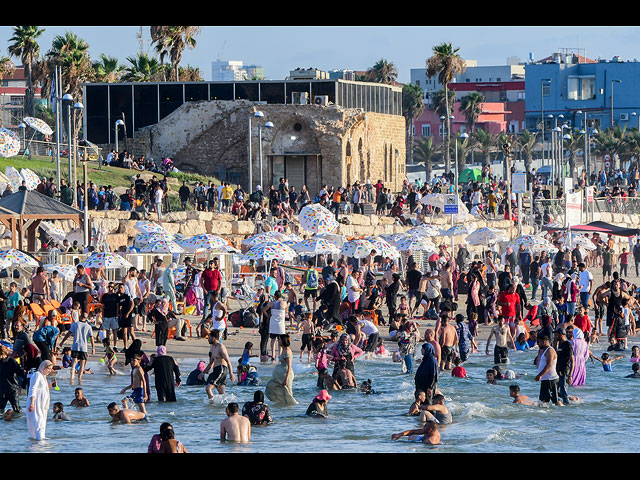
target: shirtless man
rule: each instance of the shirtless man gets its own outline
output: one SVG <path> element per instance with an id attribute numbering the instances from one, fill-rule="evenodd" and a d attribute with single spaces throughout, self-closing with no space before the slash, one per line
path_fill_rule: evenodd
<path id="1" fill-rule="evenodd" d="M 237 403 L 229 403 L 226 409 L 227 418 L 220 423 L 220 440 L 226 440 L 236 442 L 248 443 L 250 441 L 251 431 L 251 424 L 248 418 L 243 416 L 239 415 L 239 408 Z"/>
<path id="2" fill-rule="evenodd" d="M 128 408 L 128 398 L 124 398 L 122 401 L 122 408 L 121 410 L 115 402 L 110 403 L 107 407 L 109 414 L 112 418 L 112 423 L 117 423 L 130 424 L 134 422 L 147 421 L 146 413 L 138 412 L 133 411 Z"/>
<path id="3" fill-rule="evenodd" d="M 530 398 L 520 394 L 520 387 L 517 385 L 511 385 L 509 388 L 510 397 L 514 399 L 513 403 L 517 404 L 530 405 L 534 405 L 534 403 L 528 399 Z"/>
<path id="4" fill-rule="evenodd" d="M 457 330 L 455 326 L 448 323 L 449 318 L 444 325 L 440 340 L 442 351 L 440 366 L 441 370 L 450 370 L 452 362 L 455 356 L 455 349 L 458 343 L 458 339 Z"/>
<path id="5" fill-rule="evenodd" d="M 611 286 L 611 282 L 607 282 L 597 287 L 593 295 L 595 316 L 595 324 L 599 335 L 603 335 L 603 329 L 602 325 L 605 312 L 607 308 L 607 302 Z"/>
<path id="6" fill-rule="evenodd" d="M 141 413 L 147 414 L 145 404 L 148 400 L 148 396 L 146 392 L 146 383 L 143 369 L 140 365 L 141 355 L 133 355 L 131 362 L 131 384 L 120 391 L 123 395 L 128 389 L 132 389 L 132 395 L 124 399 L 131 398 L 137 406 Z"/>
<path id="7" fill-rule="evenodd" d="M 445 404 L 445 397 L 441 394 L 433 395 L 432 404 L 428 405 L 424 404 L 421 406 L 420 419 L 421 422 L 436 422 L 443 425 L 452 423 L 452 417 L 450 411 Z"/>
<path id="8" fill-rule="evenodd" d="M 435 423 L 431 422 L 426 422 L 423 428 L 405 431 L 396 434 L 392 434 L 391 439 L 396 440 L 404 436 L 408 436 L 410 440 L 417 441 L 421 441 L 424 443 L 432 445 L 440 445 L 440 435 Z"/>
<path id="9" fill-rule="evenodd" d="M 447 262 L 444 266 L 440 274 L 441 292 L 442 296 L 442 300 L 453 299 L 453 279 L 451 271 L 451 265 Z"/>
<path id="10" fill-rule="evenodd" d="M 498 318 L 498 323 L 493 327 L 487 340 L 485 354 L 489 356 L 489 348 L 492 337 L 496 337 L 496 344 L 494 350 L 494 364 L 508 363 L 508 346 L 507 339 L 511 340 L 514 351 L 516 351 L 515 342 L 510 330 L 505 324 L 504 317 L 500 315 Z"/>
<path id="11" fill-rule="evenodd" d="M 225 394 L 225 387 L 227 372 L 232 382 L 236 381 L 226 347 L 219 340 L 220 334 L 220 330 L 214 330 L 209 333 L 208 339 L 210 346 L 210 361 L 206 368 L 198 377 L 203 380 L 205 373 L 206 375 L 213 366 L 212 372 L 207 379 L 207 383 L 206 392 L 210 401 L 214 396 L 213 392 L 214 386 L 220 395 Z"/>
<path id="12" fill-rule="evenodd" d="M 441 360 L 442 354 L 440 345 L 435 339 L 435 333 L 433 329 L 426 329 L 425 334 L 424 341 L 432 344 L 435 350 L 436 355 L 435 355 L 439 365 L 441 364 Z"/>

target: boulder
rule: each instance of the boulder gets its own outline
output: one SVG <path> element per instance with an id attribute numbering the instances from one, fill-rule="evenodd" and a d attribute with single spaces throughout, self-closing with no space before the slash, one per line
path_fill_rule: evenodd
<path id="1" fill-rule="evenodd" d="M 217 216 L 216 219 L 209 221 L 205 221 L 204 224 L 206 229 L 206 233 L 209 233 L 217 235 L 228 235 L 233 234 L 232 221 L 223 221 L 217 220 Z"/>
<path id="2" fill-rule="evenodd" d="M 118 232 L 120 225 L 120 220 L 113 218 L 96 218 L 91 220 L 91 224 L 97 228 L 102 228 L 106 229 L 109 234 Z"/>
<path id="3" fill-rule="evenodd" d="M 129 237 L 135 237 L 136 234 L 141 233 L 135 228 L 136 220 L 119 220 L 119 228 L 116 232 L 120 234 L 125 234 Z"/>
<path id="4" fill-rule="evenodd" d="M 254 233 L 255 229 L 255 224 L 250 221 L 231 221 L 232 229 L 232 233 L 235 235 L 250 235 Z"/>
<path id="5" fill-rule="evenodd" d="M 171 212 L 164 214 L 163 215 L 163 222 L 182 222 L 188 220 L 188 215 L 187 217 L 188 212 L 180 211 L 173 211 L 175 212 Z"/>
<path id="6" fill-rule="evenodd" d="M 126 234 L 121 233 L 117 234 L 111 234 L 106 237 L 106 241 L 110 246 L 112 251 L 115 251 L 122 246 L 128 245 L 130 243 L 128 238 Z"/>
<path id="7" fill-rule="evenodd" d="M 378 222 L 379 225 L 392 225 L 395 223 L 395 219 L 391 217 L 385 216 L 380 216 Z"/>
<path id="8" fill-rule="evenodd" d="M 358 214 L 352 214 L 348 216 L 350 217 L 351 222 L 354 225 L 371 226 L 371 222 L 369 216 Z"/>
<path id="9" fill-rule="evenodd" d="M 204 223 L 198 220 L 193 219 L 187 220 L 179 224 L 179 233 L 186 236 L 193 236 L 206 233 L 209 233 Z"/>
<path id="10" fill-rule="evenodd" d="M 236 215 L 231 214 L 227 213 L 213 213 L 211 220 L 214 221 L 222 221 L 231 222 L 237 220 L 237 219 Z"/>
<path id="11" fill-rule="evenodd" d="M 162 225 L 165 230 L 169 233 L 173 235 L 174 234 L 180 233 L 180 227 L 181 223 L 175 222 L 162 222 Z"/>
<path id="12" fill-rule="evenodd" d="M 185 211 L 187 219 L 193 219 L 201 221 L 211 221 L 213 218 L 214 214 L 213 212 L 199 211 L 195 210 L 191 210 L 186 212 Z"/>

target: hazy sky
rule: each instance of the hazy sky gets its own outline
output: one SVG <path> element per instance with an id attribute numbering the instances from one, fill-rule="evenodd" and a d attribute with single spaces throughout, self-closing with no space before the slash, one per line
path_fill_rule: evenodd
<path id="1" fill-rule="evenodd" d="M 356 70 L 365 70 L 381 58 L 394 62 L 399 70 L 399 82 L 409 82 L 411 68 L 424 68 L 426 58 L 431 55 L 433 46 L 443 42 L 450 42 L 459 49 L 463 58 L 477 60 L 480 66 L 505 65 L 507 57 L 515 56 L 526 62 L 531 51 L 536 60 L 547 56 L 561 48 L 584 48 L 587 57 L 596 59 L 600 57 L 608 59 L 617 54 L 627 61 L 640 57 L 640 27 L 549 26 L 541 27 L 530 26 L 514 27 L 467 26 L 437 27 L 422 26 L 380 27 L 351 26 L 267 27 L 242 26 L 222 27 L 202 27 L 195 50 L 185 50 L 181 64 L 199 67 L 205 80 L 211 80 L 211 62 L 221 55 L 222 60 L 241 60 L 246 64 L 257 64 L 263 66 L 266 79 L 281 80 L 297 67 L 314 67 L 325 70 L 346 68 Z M 131 26 L 55 27 L 45 26 L 45 31 L 38 41 L 43 54 L 50 48 L 52 39 L 68 30 L 78 35 L 89 44 L 92 59 L 97 59 L 101 53 L 119 58 L 122 64 L 128 65 L 126 57 L 136 55 L 139 49 L 137 34 L 140 27 Z M 0 25 L 0 55 L 7 55 L 7 48 L 13 27 Z M 149 26 L 143 28 L 145 50 L 150 51 Z"/>

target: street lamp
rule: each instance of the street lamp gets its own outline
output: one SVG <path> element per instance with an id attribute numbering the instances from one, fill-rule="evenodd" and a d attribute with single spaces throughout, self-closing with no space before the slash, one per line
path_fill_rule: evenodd
<path id="1" fill-rule="evenodd" d="M 76 138 L 79 132 L 75 132 L 73 141 L 75 142 L 74 149 L 74 184 L 78 183 L 77 182 L 77 149 L 78 139 Z M 80 113 L 84 110 L 84 105 L 80 102 L 76 102 L 73 106 L 74 112 L 73 119 L 75 124 L 76 114 Z M 76 199 L 76 207 L 78 204 L 78 199 Z M 85 188 L 85 195 L 86 193 L 86 186 Z"/>
<path id="2" fill-rule="evenodd" d="M 259 158 L 260 180 L 260 184 L 264 192 L 263 177 L 263 172 L 262 149 L 262 130 L 263 126 L 259 125 Z M 274 128 L 274 124 L 273 123 L 269 121 L 264 124 L 264 128 L 268 128 L 270 129 Z"/>
<path id="3" fill-rule="evenodd" d="M 638 117 L 638 130 L 640 130 L 640 117 Z M 632 112 L 631 115 L 635 117 L 639 115 L 635 112 Z"/>
<path id="4" fill-rule="evenodd" d="M 73 97 L 68 93 L 63 95 L 62 100 L 63 102 L 67 102 L 67 116 L 68 128 L 67 132 L 68 136 L 68 180 L 70 185 L 73 185 L 72 168 L 72 156 L 71 152 L 72 146 L 72 138 L 71 109 L 71 105 L 73 101 Z M 75 200 L 76 195 L 72 196 Z M 71 187 L 75 189 L 75 186 Z"/>
<path id="5" fill-rule="evenodd" d="M 26 143 L 25 132 L 26 126 L 22 121 L 19 125 L 19 127 L 22 132 L 22 144 L 23 151 L 26 147 Z"/>
<path id="6" fill-rule="evenodd" d="M 544 165 L 545 151 L 545 128 L 544 105 L 544 82 L 551 83 L 551 79 L 547 78 L 548 79 L 541 79 L 541 111 L 542 133 L 542 165 Z"/>
<path id="7" fill-rule="evenodd" d="M 456 169 L 455 174 L 456 172 L 455 178 L 456 176 L 455 185 L 455 193 L 457 197 L 458 195 L 459 177 L 458 156 L 458 145 L 457 140 L 456 138 L 455 153 L 455 160 L 456 162 L 455 167 Z M 466 132 L 462 132 L 464 133 L 460 134 L 460 138 L 464 139 L 463 141 L 467 139 L 469 136 Z"/>
<path id="8" fill-rule="evenodd" d="M 253 189 L 252 160 L 252 141 L 251 143 L 252 135 L 252 123 L 251 121 L 252 117 L 260 118 L 264 118 L 264 113 L 261 111 L 257 111 L 248 115 L 248 160 L 249 164 L 248 185 L 249 194 L 252 193 Z M 262 167 L 260 164 L 260 170 Z M 262 182 L 262 176 L 261 179 Z"/>
<path id="9" fill-rule="evenodd" d="M 119 150 L 118 143 L 118 130 L 119 126 L 124 126 L 125 124 L 123 120 L 119 119 L 115 122 L 115 149 L 117 154 Z"/>
<path id="10" fill-rule="evenodd" d="M 614 124 L 613 117 L 614 106 L 613 101 L 614 100 L 613 95 L 614 91 L 613 88 L 613 84 L 616 83 L 622 83 L 622 80 L 612 79 L 611 82 L 611 90 L 610 107 L 611 125 L 610 125 L 612 128 Z"/>

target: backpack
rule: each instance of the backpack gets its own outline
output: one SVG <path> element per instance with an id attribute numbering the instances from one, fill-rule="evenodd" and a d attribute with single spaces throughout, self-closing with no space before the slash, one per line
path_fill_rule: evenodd
<path id="1" fill-rule="evenodd" d="M 315 269 L 311 269 L 307 271 L 306 282 L 306 284 L 309 289 L 317 289 L 318 287 L 318 274 L 316 270 Z"/>
<path id="2" fill-rule="evenodd" d="M 254 328 L 258 327 L 259 323 L 257 313 L 253 307 L 249 307 L 244 313 L 243 318 L 243 326 L 246 328 Z"/>

